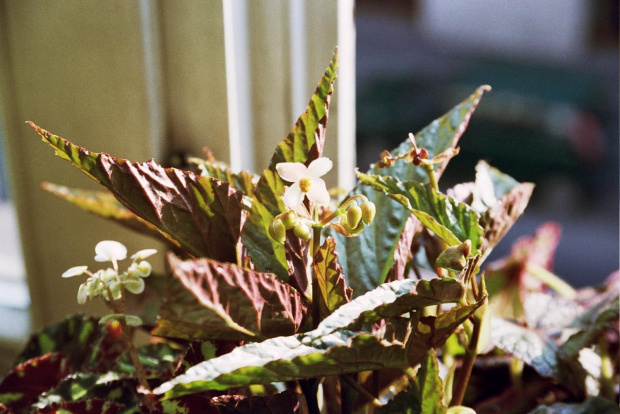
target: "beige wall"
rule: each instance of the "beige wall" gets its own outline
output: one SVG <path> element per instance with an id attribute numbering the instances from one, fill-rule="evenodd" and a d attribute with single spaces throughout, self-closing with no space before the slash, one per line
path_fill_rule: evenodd
<path id="1" fill-rule="evenodd" d="M 93 260 L 95 243 L 104 239 L 115 239 L 127 245 L 130 251 L 158 245 L 151 240 L 134 234 L 116 225 L 90 215 L 39 189 L 43 180 L 75 187 L 98 189 L 97 185 L 66 162 L 54 156 L 52 151 L 24 121 L 31 120 L 44 128 L 90 150 L 107 152 L 134 161 L 144 161 L 156 155 L 182 151 L 200 155 L 202 146 L 208 145 L 218 158 L 227 162 L 229 158 L 226 65 L 221 0 L 197 0 L 148 2 L 121 0 L 104 1 L 94 0 L 67 1 L 10 0 L 0 2 L 0 101 L 14 200 L 16 204 L 32 304 L 32 314 L 35 328 L 61 319 L 69 313 L 102 309 L 96 306 L 78 306 L 75 298 L 80 280 L 59 278 L 68 267 L 85 264 L 97 268 Z M 248 33 L 253 135 L 256 170 L 264 168 L 276 143 L 285 137 L 292 126 L 288 31 L 288 1 L 257 0 L 248 2 Z M 308 99 L 328 63 L 337 40 L 336 1 L 308 2 Z M 337 120 L 335 107 L 330 119 L 328 152 L 334 159 Z M 159 111 L 163 115 L 154 122 L 151 116 Z M 147 19 L 153 27 L 144 24 L 145 4 Z M 144 42 L 145 33 L 150 37 L 150 46 Z M 162 79 L 154 83 L 147 79 Z"/>

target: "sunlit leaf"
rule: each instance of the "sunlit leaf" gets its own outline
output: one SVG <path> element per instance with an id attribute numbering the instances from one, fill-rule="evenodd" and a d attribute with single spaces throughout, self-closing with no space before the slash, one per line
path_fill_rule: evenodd
<path id="1" fill-rule="evenodd" d="M 168 239 L 160 233 L 155 226 L 145 221 L 125 207 L 108 191 L 94 191 L 71 188 L 47 182 L 41 184 L 43 189 L 65 200 L 86 211 L 107 219 L 112 220 L 140 233 L 159 238 L 168 242 Z"/>
<path id="2" fill-rule="evenodd" d="M 492 318 L 491 325 L 491 343 L 509 354 L 514 356 L 533 368 L 542 376 L 553 379 L 567 388 L 575 397 L 580 398 L 585 395 L 585 381 L 586 373 L 582 366 L 576 361 L 567 361 L 560 358 L 558 345 L 550 339 L 540 335 L 536 332 L 500 318 Z"/>
<path id="3" fill-rule="evenodd" d="M 352 292 L 346 283 L 345 277 L 342 273 L 342 269 L 337 262 L 337 254 L 335 251 L 335 240 L 329 236 L 314 257 L 313 266 L 314 272 L 319 281 L 320 295 L 320 300 L 317 296 L 318 303 L 321 307 L 321 314 L 326 316 L 330 314 L 342 305 L 351 301 Z"/>
<path id="4" fill-rule="evenodd" d="M 156 335 L 186 339 L 250 339 L 265 338 L 296 333 L 303 326 L 308 309 L 307 301 L 291 286 L 282 282 L 274 275 L 246 269 L 230 264 L 213 261 L 206 258 L 184 261 L 171 254 L 168 257 L 173 274 L 182 284 L 187 292 L 168 298 L 163 305 L 158 325 L 153 332 Z"/>
<path id="5" fill-rule="evenodd" d="M 375 203 L 377 211 L 375 219 L 357 238 L 346 238 L 333 231 L 328 233 L 336 239 L 339 262 L 355 297 L 361 295 L 385 282 L 388 274 L 392 269 L 395 259 L 395 253 L 398 247 L 408 220 L 411 214 L 405 206 L 370 188 L 358 183 L 345 199 L 354 194 L 362 194 Z M 455 148 L 464 131 L 484 92 L 489 90 L 488 85 L 477 89 L 471 96 L 420 131 L 415 135 L 417 145 L 427 150 L 431 158 L 451 148 Z M 373 164 L 367 174 L 375 175 L 389 175 L 404 181 L 428 182 L 428 177 L 421 167 L 399 161 L 393 167 L 381 168 Z M 391 152 L 395 154 L 403 154 L 409 151 L 413 145 L 408 139 Z M 434 165 L 436 176 L 440 178 L 449 161 Z"/>
<path id="6" fill-rule="evenodd" d="M 245 196 L 252 197 L 258 177 L 250 172 L 241 169 L 239 172 L 232 172 L 229 166 L 224 163 L 215 160 L 209 150 L 207 153 L 207 160 L 191 157 L 188 161 L 196 165 L 198 168 L 202 176 L 214 178 L 228 183 L 244 193 Z"/>
<path id="7" fill-rule="evenodd" d="M 440 414 L 446 412 L 446 408 L 443 404 L 443 383 L 439 375 L 439 369 L 434 349 L 430 348 L 422 361 L 420 368 L 416 376 L 416 381 L 421 392 L 421 414 Z"/>
<path id="8" fill-rule="evenodd" d="M 467 240 L 472 241 L 472 254 L 477 254 L 481 245 L 483 230 L 478 223 L 479 215 L 470 207 L 436 191 L 427 185 L 416 182 L 408 181 L 403 182 L 394 177 L 363 174 L 358 172 L 358 177 L 362 184 L 371 186 L 378 191 L 383 191 L 390 197 L 406 206 L 416 218 L 450 246 L 458 245 Z"/>
<path id="9" fill-rule="evenodd" d="M 299 162 L 308 164 L 315 159 L 321 156 L 323 149 L 330 101 L 333 91 L 333 84 L 336 78 L 336 74 L 338 54 L 335 53 L 330 65 L 321 79 L 312 97 L 304 114 L 300 116 L 291 132 L 277 147 L 269 166 L 261 175 L 253 198 L 251 212 L 243 228 L 242 239 L 254 264 L 258 270 L 277 274 L 284 282 L 289 280 L 289 269 L 284 246 L 270 237 L 268 229 L 275 216 L 286 210 L 281 197 L 285 183 L 278 174 L 275 167 L 280 162 Z"/>
<path id="10" fill-rule="evenodd" d="M 57 155 L 69 161 L 87 175 L 110 190 L 123 205 L 135 214 L 153 225 L 173 243 L 190 254 L 199 257 L 204 256 L 226 262 L 236 262 L 236 246 L 239 239 L 242 221 L 242 193 L 226 183 L 173 168 L 164 168 L 152 160 L 144 163 L 133 163 L 127 160 L 113 157 L 108 154 L 91 152 L 30 123 L 46 142 L 55 149 Z"/>
<path id="11" fill-rule="evenodd" d="M 287 337 L 280 337 L 239 347 L 228 354 L 199 364 L 155 390 L 159 394 L 165 394 L 166 398 L 213 389 L 219 390 L 256 383 L 262 384 L 384 368 L 404 368 L 420 362 L 429 346 L 438 347 L 481 303 L 458 307 L 436 317 L 422 317 L 415 311 L 422 304 L 439 303 L 438 299 L 428 298 L 411 301 L 408 310 L 403 304 L 408 301 L 402 298 L 418 296 L 411 288 L 411 280 L 405 280 L 382 285 L 377 292 L 371 292 L 341 307 L 321 322 L 314 331 Z M 389 309 L 389 304 L 374 300 L 373 296 L 387 297 L 399 311 L 411 312 L 411 331 L 403 329 L 398 332 L 372 334 L 367 330 L 355 331 L 350 330 L 351 325 L 374 320 L 384 314 L 397 313 Z M 429 292 L 438 290 L 427 286 L 424 291 Z"/>

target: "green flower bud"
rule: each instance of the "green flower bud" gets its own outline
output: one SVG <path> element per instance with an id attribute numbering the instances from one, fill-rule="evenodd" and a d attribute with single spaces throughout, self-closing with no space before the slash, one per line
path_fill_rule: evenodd
<path id="1" fill-rule="evenodd" d="M 284 226 L 287 230 L 293 228 L 297 222 L 297 216 L 295 212 L 291 211 L 287 211 L 281 215 L 281 219 Z"/>
<path id="2" fill-rule="evenodd" d="M 368 225 L 373 221 L 376 213 L 376 207 L 374 203 L 369 201 L 365 201 L 367 202 L 362 203 L 361 207 L 362 215 L 362 219 L 365 224 Z"/>
<path id="3" fill-rule="evenodd" d="M 311 231 L 310 227 L 306 224 L 302 222 L 300 222 L 295 225 L 294 230 L 295 235 L 301 239 L 305 241 L 309 240 L 311 236 Z"/>
<path id="4" fill-rule="evenodd" d="M 467 240 L 458 246 L 450 246 L 439 255 L 436 261 L 436 267 L 443 268 L 450 270 L 459 272 L 463 270 L 467 264 L 467 258 L 471 251 L 471 240 Z"/>
<path id="5" fill-rule="evenodd" d="M 280 243 L 284 243 L 286 236 L 286 229 L 283 223 L 280 219 L 275 219 L 269 227 L 269 233 L 272 239 Z"/>
<path id="6" fill-rule="evenodd" d="M 362 209 L 356 204 L 352 204 L 347 210 L 347 221 L 348 225 L 352 228 L 356 228 L 362 218 Z"/>

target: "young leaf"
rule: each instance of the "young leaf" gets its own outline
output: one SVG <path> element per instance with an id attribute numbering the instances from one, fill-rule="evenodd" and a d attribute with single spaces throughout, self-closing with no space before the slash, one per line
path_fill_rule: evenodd
<path id="1" fill-rule="evenodd" d="M 466 240 L 470 240 L 472 244 L 472 254 L 477 254 L 481 245 L 483 230 L 478 223 L 480 217 L 472 208 L 436 191 L 427 185 L 416 182 L 408 181 L 402 182 L 395 177 L 371 175 L 357 172 L 358 177 L 362 184 L 371 186 L 377 190 L 385 192 L 388 196 L 406 206 L 422 223 L 450 246 L 458 245 Z"/>
<path id="2" fill-rule="evenodd" d="M 375 288 L 385 281 L 395 261 L 395 252 L 403 235 L 403 231 L 411 214 L 405 206 L 376 191 L 359 183 L 348 195 L 345 199 L 355 194 L 363 194 L 376 205 L 377 213 L 372 225 L 368 226 L 358 237 L 347 238 L 333 231 L 328 233 L 336 239 L 339 263 L 343 268 L 343 273 L 347 275 L 347 283 L 352 287 L 354 296 L 359 296 Z M 489 90 L 489 86 L 482 86 L 464 101 L 430 124 L 416 134 L 417 147 L 425 148 L 431 158 L 451 148 L 455 148 L 480 100 L 484 92 Z M 428 182 L 428 175 L 419 167 L 399 161 L 393 167 L 381 168 L 373 164 L 367 174 L 375 175 L 389 175 L 404 181 Z M 410 150 L 412 145 L 408 139 L 391 152 L 395 154 L 403 154 Z M 443 163 L 434 165 L 436 177 L 440 178 L 449 161 L 447 158 Z"/>
<path id="3" fill-rule="evenodd" d="M 127 160 L 113 157 L 108 154 L 91 152 L 30 123 L 46 142 L 55 149 L 57 155 L 69 161 L 87 175 L 110 190 L 121 203 L 135 214 L 153 225 L 173 243 L 195 257 L 206 256 L 223 262 L 236 262 L 236 246 L 239 239 L 242 220 L 242 193 L 226 183 L 216 180 L 198 176 L 190 172 L 169 168 L 164 168 L 152 160 L 144 163 L 133 163 Z"/>
<path id="4" fill-rule="evenodd" d="M 275 167 L 280 162 L 299 162 L 308 164 L 315 159 L 321 156 L 324 144 L 325 132 L 328 116 L 329 105 L 333 91 L 333 84 L 336 78 L 337 61 L 338 55 L 336 51 L 329 66 L 326 70 L 313 95 L 304 114 L 299 117 L 292 131 L 277 147 L 269 166 L 263 173 L 260 178 L 253 196 L 251 212 L 243 228 L 242 239 L 254 264 L 258 270 L 277 274 L 284 282 L 289 280 L 289 270 L 284 246 L 270 237 L 268 229 L 276 216 L 286 209 L 281 198 L 285 183 L 278 174 Z"/>
<path id="5" fill-rule="evenodd" d="M 419 312 L 413 311 L 429 303 L 439 303 L 438 299 L 430 298 L 411 302 L 408 310 L 398 298 L 417 295 L 406 287 L 412 287 L 409 280 L 382 285 L 377 292 L 373 291 L 341 307 L 319 324 L 318 328 L 307 333 L 286 337 L 280 337 L 238 347 L 230 353 L 199 364 L 189 369 L 186 373 L 167 382 L 154 391 L 158 394 L 165 394 L 166 399 L 181 395 L 209 390 L 219 390 L 256 383 L 262 384 L 384 368 L 404 368 L 420 362 L 429 346 L 440 346 L 450 333 L 472 314 L 481 303 L 458 307 L 437 317 L 419 317 Z M 379 297 L 391 296 L 398 311 L 411 312 L 411 332 L 407 330 L 389 334 L 373 334 L 368 331 L 351 331 L 351 325 L 366 321 L 372 321 L 384 314 L 397 313 L 389 309 L 389 305 L 375 299 Z M 427 287 L 424 292 L 438 291 Z M 445 292 L 437 294 L 443 296 Z"/>
<path id="6" fill-rule="evenodd" d="M 291 286 L 282 282 L 274 275 L 246 269 L 230 264 L 217 262 L 206 258 L 184 261 L 171 254 L 168 258 L 173 274 L 193 297 L 193 301 L 186 302 L 169 300 L 163 305 L 160 318 L 152 334 L 185 339 L 254 339 L 295 334 L 303 326 L 308 309 L 307 301 Z"/>
<path id="7" fill-rule="evenodd" d="M 112 220 L 126 227 L 143 234 L 158 238 L 164 241 L 169 242 L 155 226 L 145 221 L 125 207 L 108 191 L 94 191 L 71 188 L 47 182 L 40 184 L 43 189 L 65 200 L 86 211 L 107 219 Z"/>
<path id="8" fill-rule="evenodd" d="M 485 259 L 523 213 L 533 192 L 534 185 L 530 183 L 519 183 L 511 177 L 490 166 L 485 161 L 480 161 L 476 168 L 476 181 L 475 185 L 478 191 L 474 196 L 472 207 L 481 214 L 480 224 L 484 229 L 483 241 L 481 249 L 483 256 L 481 260 Z M 484 206 L 482 208 L 475 206 Z"/>
<path id="9" fill-rule="evenodd" d="M 328 237 L 315 256 L 313 263 L 313 269 L 319 281 L 320 293 L 320 300 L 317 295 L 318 303 L 321 307 L 321 314 L 325 316 L 329 315 L 342 305 L 351 301 L 352 294 L 352 290 L 347 286 L 345 277 L 342 273 L 342 269 L 337 262 L 337 254 L 335 251 L 335 242 L 333 238 Z"/>

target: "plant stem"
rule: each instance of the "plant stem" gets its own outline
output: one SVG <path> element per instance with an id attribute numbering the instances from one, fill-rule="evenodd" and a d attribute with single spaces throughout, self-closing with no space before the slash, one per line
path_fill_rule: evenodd
<path id="1" fill-rule="evenodd" d="M 600 395 L 604 398 L 615 401 L 615 397 L 613 377 L 613 364 L 608 353 L 604 337 L 601 337 L 598 342 L 598 346 L 601 359 L 601 373 L 600 380 L 601 386 Z"/>
<path id="2" fill-rule="evenodd" d="M 477 355 L 477 348 L 481 330 L 481 322 L 473 318 L 472 321 L 473 329 L 469 343 L 465 353 L 463 361 L 459 372 L 457 381 L 450 404 L 450 406 L 457 406 L 462 404 L 463 399 L 468 383 Z"/>
<path id="3" fill-rule="evenodd" d="M 510 375 L 512 383 L 515 389 L 520 392 L 523 388 L 523 376 L 524 364 L 523 360 L 519 359 L 520 358 L 513 357 L 510 366 Z"/>
<path id="4" fill-rule="evenodd" d="M 431 186 L 435 191 L 439 191 L 438 183 L 436 174 L 432 163 L 428 162 L 423 162 L 422 165 L 427 174 L 429 178 L 429 182 Z"/>
<path id="5" fill-rule="evenodd" d="M 529 262 L 527 264 L 527 272 L 541 281 L 561 295 L 570 300 L 576 299 L 576 291 L 572 287 L 557 276 L 543 267 L 535 263 Z"/>
<path id="6" fill-rule="evenodd" d="M 344 374 L 339 377 L 360 394 L 364 396 L 369 402 L 371 402 L 374 407 L 381 407 L 384 405 L 378 399 L 365 389 L 347 374 Z"/>
<path id="7" fill-rule="evenodd" d="M 310 269 L 312 277 L 312 312 L 313 328 L 316 329 L 321 321 L 321 309 L 320 302 L 322 299 L 318 277 L 314 269 L 314 265 Z M 312 244 L 311 251 L 313 261 L 320 248 L 321 227 L 313 227 Z"/>

